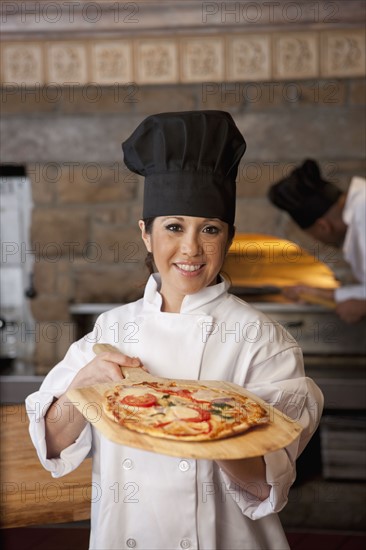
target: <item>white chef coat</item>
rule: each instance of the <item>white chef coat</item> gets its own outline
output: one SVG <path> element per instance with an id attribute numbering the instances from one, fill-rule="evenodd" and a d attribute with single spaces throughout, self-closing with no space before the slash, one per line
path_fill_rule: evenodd
<path id="1" fill-rule="evenodd" d="M 349 263 L 353 273 L 359 284 L 347 285 L 341 287 L 335 290 L 335 298 L 336 302 L 341 302 L 353 298 L 366 300 L 366 179 L 359 177 L 353 177 L 348 191 L 345 206 L 343 212 L 343 221 L 347 226 L 347 230 L 343 246 L 343 253 L 345 260 Z"/>
<path id="2" fill-rule="evenodd" d="M 161 313 L 162 298 L 158 291 L 160 283 L 159 274 L 149 278 L 142 300 L 113 309 L 100 316 L 92 332 L 71 346 L 64 359 L 46 377 L 39 391 L 29 396 L 26 402 L 30 423 L 30 433 L 42 464 L 57 479 L 78 467 L 91 449 L 93 458 L 93 486 L 90 548 L 106 550 L 132 548 L 147 550 L 181 549 L 222 550 L 287 549 L 288 545 L 277 514 L 286 505 L 288 491 L 295 478 L 294 461 L 317 427 L 323 406 L 322 394 L 314 383 L 304 376 L 302 353 L 295 341 L 281 326 L 226 291 L 229 284 L 225 281 L 184 298 L 180 313 Z M 247 388 L 301 423 L 304 428 L 301 437 L 285 449 L 265 455 L 267 481 L 272 487 L 269 498 L 262 502 L 251 494 L 235 485 L 214 461 L 164 456 L 116 444 L 103 437 L 94 427 L 92 418 L 76 441 L 62 452 L 58 459 L 46 459 L 44 415 L 53 399 L 63 394 L 77 372 L 94 357 L 92 347 L 95 342 L 107 342 L 117 347 L 125 354 L 138 357 L 153 375 L 189 379 L 231 381 Z"/>

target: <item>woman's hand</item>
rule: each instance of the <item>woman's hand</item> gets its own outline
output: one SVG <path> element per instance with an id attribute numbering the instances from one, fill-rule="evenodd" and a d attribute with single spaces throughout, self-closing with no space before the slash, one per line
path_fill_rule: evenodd
<path id="1" fill-rule="evenodd" d="M 94 385 L 99 383 L 112 382 L 118 382 L 124 378 L 121 367 L 129 367 L 134 368 L 138 367 L 142 368 L 142 364 L 138 358 L 132 357 L 116 352 L 105 352 L 98 355 L 84 367 L 80 369 L 67 390 L 81 387 Z"/>
<path id="2" fill-rule="evenodd" d="M 79 436 L 87 423 L 80 411 L 74 407 L 70 410 L 72 404 L 67 396 L 68 390 L 107 382 L 118 382 L 124 378 L 121 370 L 121 366 L 134 368 L 138 367 L 143 368 L 139 359 L 130 357 L 118 352 L 106 352 L 98 355 L 84 367 L 80 369 L 64 394 L 51 405 L 45 416 L 45 425 L 47 452 L 47 458 L 59 458 L 61 451 L 71 445 Z"/>
<path id="3" fill-rule="evenodd" d="M 260 501 L 263 501 L 270 496 L 270 485 L 267 484 L 266 477 L 266 465 L 263 457 L 253 457 L 255 458 L 250 458 L 234 460 L 220 460 L 216 461 L 219 467 L 223 469 L 233 482 L 237 484 L 242 489 L 250 493 Z"/>

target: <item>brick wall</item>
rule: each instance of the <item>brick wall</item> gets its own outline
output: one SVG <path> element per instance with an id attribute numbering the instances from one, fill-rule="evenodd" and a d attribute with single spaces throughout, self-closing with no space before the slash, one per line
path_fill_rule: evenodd
<path id="1" fill-rule="evenodd" d="M 230 111 L 247 140 L 248 148 L 239 170 L 236 226 L 238 231 L 277 235 L 298 242 L 330 262 L 335 270 L 347 274 L 339 257 L 304 237 L 285 215 L 271 206 L 265 197 L 268 186 L 308 156 L 320 160 L 324 175 L 346 189 L 353 174 L 365 174 L 364 147 L 364 80 L 357 78 L 248 83 L 216 83 L 138 86 L 116 88 L 96 86 L 55 88 L 53 96 L 51 87 L 4 90 L 2 105 L 4 135 L 8 136 L 3 146 L 3 161 L 25 163 L 32 182 L 34 206 L 31 235 L 35 257 L 35 286 L 37 294 L 31 305 L 42 336 L 37 343 L 35 359 L 38 372 L 45 372 L 62 357 L 75 335 L 68 305 L 77 302 L 122 302 L 140 297 L 147 274 L 143 262 L 145 254 L 137 224 L 141 211 L 142 181 L 127 171 L 122 162 L 121 143 L 144 117 L 154 112 L 196 109 L 221 109 Z"/>

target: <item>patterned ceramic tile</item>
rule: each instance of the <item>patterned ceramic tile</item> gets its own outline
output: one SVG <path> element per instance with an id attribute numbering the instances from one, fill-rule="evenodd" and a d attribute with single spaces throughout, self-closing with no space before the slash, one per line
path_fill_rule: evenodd
<path id="1" fill-rule="evenodd" d="M 58 84 L 95 82 L 104 85 L 136 81 L 140 84 L 187 83 L 204 82 L 280 80 L 325 77 L 344 77 L 363 76 L 365 72 L 365 32 L 360 28 L 315 32 L 253 33 L 180 38 L 176 36 L 161 38 L 150 37 L 134 39 L 110 40 L 47 41 L 43 44 L 39 42 L 5 42 L 2 47 L 1 80 L 5 82 L 28 85 L 54 83 Z"/>
<path id="2" fill-rule="evenodd" d="M 162 83 L 177 83 L 179 78 L 178 61 L 178 45 L 174 39 L 167 40 L 149 39 L 139 41 L 136 45 L 136 69 L 137 81 L 139 84 Z"/>
<path id="3" fill-rule="evenodd" d="M 129 41 L 100 41 L 93 44 L 91 48 L 91 61 L 92 81 L 102 85 L 132 82 L 133 78 L 132 45 Z"/>
<path id="4" fill-rule="evenodd" d="M 224 78 L 224 43 L 221 37 L 213 38 L 191 38 L 183 39 L 181 53 L 182 57 L 181 62 L 181 80 L 185 82 L 222 81 Z"/>
<path id="5" fill-rule="evenodd" d="M 260 80 L 267 80 L 271 78 L 271 40 L 269 35 L 248 34 L 245 36 L 233 37 L 228 39 L 227 63 L 228 71 L 227 76 L 229 80 L 243 80 L 247 81 Z"/>
<path id="6" fill-rule="evenodd" d="M 72 83 L 83 84 L 88 81 L 87 52 L 86 44 L 70 42 L 55 42 L 47 44 L 48 64 L 48 81 L 60 84 L 65 84 Z"/>
<path id="7" fill-rule="evenodd" d="M 344 76 L 361 76 L 365 75 L 365 66 L 366 62 L 365 55 L 365 32 L 362 30 L 344 30 L 326 32 L 322 33 L 322 75 L 327 77 Z"/>
<path id="8" fill-rule="evenodd" d="M 42 45 L 31 43 L 9 43 L 2 46 L 2 81 L 5 83 L 13 83 L 29 85 L 40 84 L 44 84 L 43 59 Z"/>
<path id="9" fill-rule="evenodd" d="M 318 37 L 317 33 L 297 32 L 299 33 L 286 33 L 279 35 L 274 35 L 274 77 L 282 79 L 294 78 L 297 79 L 317 77 L 319 74 L 319 56 Z"/>

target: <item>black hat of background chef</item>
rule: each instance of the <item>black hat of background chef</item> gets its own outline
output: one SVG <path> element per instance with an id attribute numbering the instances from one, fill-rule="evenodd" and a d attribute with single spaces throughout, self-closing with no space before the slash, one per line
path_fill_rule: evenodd
<path id="1" fill-rule="evenodd" d="M 297 224 L 304 230 L 314 224 L 317 219 L 324 215 L 337 200 L 342 193 L 340 189 L 332 183 L 322 179 L 318 164 L 313 160 L 304 160 L 302 165 L 291 172 L 289 176 L 274 184 L 270 189 L 268 195 L 269 199 L 275 206 L 288 212 Z"/>
<path id="2" fill-rule="evenodd" d="M 246 143 L 230 114 L 226 112 L 210 110 L 208 111 L 196 111 L 161 113 L 147 117 L 122 145 L 125 165 L 132 171 L 145 177 L 143 219 L 158 216 L 184 215 L 199 217 L 218 218 L 230 224 L 235 222 L 236 179 L 239 162 L 246 149 Z"/>

